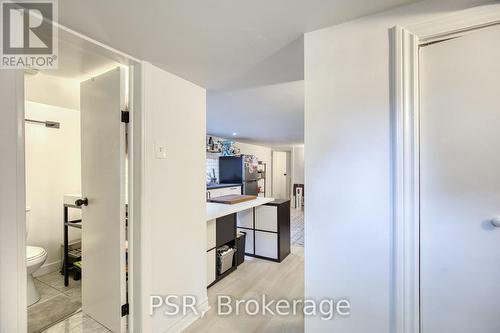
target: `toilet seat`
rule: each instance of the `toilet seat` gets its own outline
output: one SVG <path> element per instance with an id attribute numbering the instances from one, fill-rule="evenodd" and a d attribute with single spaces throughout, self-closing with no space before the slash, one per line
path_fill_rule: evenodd
<path id="1" fill-rule="evenodd" d="M 26 246 L 26 259 L 27 263 L 31 262 L 36 261 L 42 258 L 46 255 L 46 253 L 45 249 L 41 247 L 31 246 Z"/>
<path id="2" fill-rule="evenodd" d="M 45 262 L 47 258 L 47 253 L 45 249 L 41 247 L 33 246 L 26 246 L 26 252 L 27 292 L 27 305 L 29 306 L 35 303 L 40 300 L 41 296 L 34 283 L 33 276 L 32 274 L 36 272 Z"/>

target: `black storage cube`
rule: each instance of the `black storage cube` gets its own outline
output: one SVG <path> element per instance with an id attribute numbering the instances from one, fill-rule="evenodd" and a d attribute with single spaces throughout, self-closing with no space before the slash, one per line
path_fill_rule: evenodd
<path id="1" fill-rule="evenodd" d="M 244 232 L 239 232 L 237 236 L 236 245 L 237 250 L 236 257 L 236 264 L 237 266 L 243 263 L 245 259 L 245 249 L 246 233 Z"/>

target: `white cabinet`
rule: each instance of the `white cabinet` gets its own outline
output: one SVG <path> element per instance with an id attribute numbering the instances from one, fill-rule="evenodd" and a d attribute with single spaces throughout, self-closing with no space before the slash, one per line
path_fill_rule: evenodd
<path id="1" fill-rule="evenodd" d="M 269 258 L 274 259 L 278 259 L 278 234 L 269 232 L 259 231 L 256 230 L 254 235 L 255 239 L 255 255 Z"/>
<path id="2" fill-rule="evenodd" d="M 255 212 L 255 229 L 276 232 L 278 231 L 278 206 L 267 206 L 265 205 L 263 206 L 256 207 Z"/>
<path id="3" fill-rule="evenodd" d="M 206 254 L 207 266 L 207 286 L 214 282 L 216 278 L 216 221 L 215 219 L 207 222 L 207 242 L 206 246 L 207 250 Z"/>
<path id="4" fill-rule="evenodd" d="M 213 198 L 225 195 L 226 192 L 224 188 L 220 188 L 218 189 L 214 189 L 208 190 L 209 196 L 209 198 Z"/>
<path id="5" fill-rule="evenodd" d="M 241 186 L 234 186 L 232 187 L 224 188 L 226 191 L 226 195 L 232 194 L 236 194 L 241 195 Z"/>
<path id="6" fill-rule="evenodd" d="M 245 246 L 245 253 L 253 255 L 254 253 L 254 230 L 245 229 L 237 228 L 238 232 L 242 232 L 246 233 Z"/>
<path id="7" fill-rule="evenodd" d="M 253 216 L 254 212 L 253 208 L 252 208 L 237 213 L 237 226 L 239 227 L 248 228 L 252 228 L 253 230 Z"/>
<path id="8" fill-rule="evenodd" d="M 207 199 L 213 198 L 226 195 L 237 194 L 241 194 L 241 185 L 237 185 L 237 186 L 226 187 L 207 190 Z"/>
<path id="9" fill-rule="evenodd" d="M 216 220 L 214 219 L 207 222 L 207 246 L 207 251 L 216 247 Z"/>
<path id="10" fill-rule="evenodd" d="M 207 286 L 214 282 L 216 278 L 216 249 L 214 248 L 206 253 L 207 267 Z"/>

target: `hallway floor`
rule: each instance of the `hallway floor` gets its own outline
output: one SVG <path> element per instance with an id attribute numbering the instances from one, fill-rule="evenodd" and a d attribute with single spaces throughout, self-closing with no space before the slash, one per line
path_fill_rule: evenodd
<path id="1" fill-rule="evenodd" d="M 304 209 L 299 209 L 291 208 L 290 222 L 291 224 L 291 245 L 304 246 Z"/>
<path id="2" fill-rule="evenodd" d="M 239 266 L 237 270 L 215 285 L 207 290 L 211 308 L 204 317 L 189 327 L 185 332 L 221 333 L 228 332 L 248 333 L 253 332 L 284 332 L 291 333 L 304 331 L 304 317 L 300 311 L 296 316 L 277 316 L 263 315 L 250 316 L 245 314 L 226 316 L 217 316 L 217 295 L 224 295 L 231 296 L 233 300 L 244 299 L 253 299 L 260 300 L 264 293 L 268 300 L 273 299 L 277 300 L 282 299 L 304 299 L 304 210 L 298 210 L 291 208 L 291 253 L 282 263 L 278 263 L 250 257 L 245 257 L 245 263 Z M 43 333 L 104 333 L 111 332 L 82 312 L 78 312 L 70 317 L 43 331 Z M 52 273 L 45 276 L 39 277 L 40 281 L 36 280 L 37 286 L 42 283 L 42 300 L 54 297 L 55 293 L 81 299 L 80 282 L 70 279 L 70 286 L 66 288 L 62 285 L 62 276 L 57 273 Z M 48 290 L 44 285 L 51 287 Z"/>
<path id="3" fill-rule="evenodd" d="M 208 290 L 209 303 L 211 308 L 202 319 L 198 320 L 184 332 L 193 332 L 214 333 L 231 332 L 245 333 L 256 332 L 289 332 L 304 332 L 304 316 L 300 310 L 297 315 L 284 316 L 258 315 L 252 316 L 241 313 L 237 315 L 217 316 L 217 295 L 229 295 L 233 301 L 241 299 L 250 299 L 261 300 L 263 294 L 267 295 L 267 300 L 275 300 L 284 299 L 291 300 L 304 298 L 304 248 L 300 246 L 292 246 L 291 253 L 282 263 L 278 263 L 260 259 L 246 257 L 245 262 L 235 271 Z"/>

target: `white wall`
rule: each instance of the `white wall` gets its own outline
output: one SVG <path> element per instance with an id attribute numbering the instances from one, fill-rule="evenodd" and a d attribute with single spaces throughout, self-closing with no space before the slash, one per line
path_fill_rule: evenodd
<path id="1" fill-rule="evenodd" d="M 307 148 L 305 155 L 305 177 L 307 181 L 306 195 L 307 199 L 305 239 L 306 244 L 305 273 L 305 296 L 320 299 L 326 297 L 335 298 L 348 297 L 352 304 L 352 313 L 350 317 L 323 321 L 316 317 L 306 317 L 306 332 L 343 332 L 347 333 L 390 332 L 392 236 L 391 211 L 390 93 L 389 68 L 389 29 L 395 25 L 405 25 L 424 21 L 482 1 L 454 1 L 427 1 L 306 34 L 305 40 L 305 141 Z"/>
<path id="2" fill-rule="evenodd" d="M 149 295 L 192 295 L 196 297 L 201 307 L 207 306 L 206 275 L 206 234 L 205 169 L 206 93 L 204 89 L 145 62 L 143 70 L 144 95 L 142 132 L 144 136 L 142 194 L 141 264 L 142 322 L 142 332 L 176 332 L 196 318 L 192 316 L 165 316 L 160 310 L 153 317 L 149 317 Z M 167 159 L 155 159 L 155 144 L 166 145 Z"/>
<path id="3" fill-rule="evenodd" d="M 25 99 L 31 101 L 49 105 L 57 106 L 76 110 L 80 110 L 80 82 L 76 80 L 52 76 L 43 73 L 39 73 L 36 75 L 25 75 Z"/>
<path id="4" fill-rule="evenodd" d="M 293 146 L 291 151 L 292 167 L 292 185 L 295 184 L 304 184 L 304 146 Z"/>
<path id="5" fill-rule="evenodd" d="M 60 129 L 47 128 L 43 125 L 26 123 L 25 128 L 26 164 L 26 204 L 30 209 L 30 223 L 27 244 L 42 247 L 49 253 L 44 266 L 35 274 L 39 275 L 59 269 L 60 259 L 60 247 L 63 242 L 63 195 L 70 193 L 80 193 L 81 187 L 80 122 L 80 111 L 53 106 L 30 102 L 25 103 L 25 113 L 27 118 L 43 121 L 47 120 L 60 122 Z M 80 230 L 70 228 L 70 240 L 80 239 Z M 79 217 L 79 211 L 72 210 L 71 218 Z"/>

